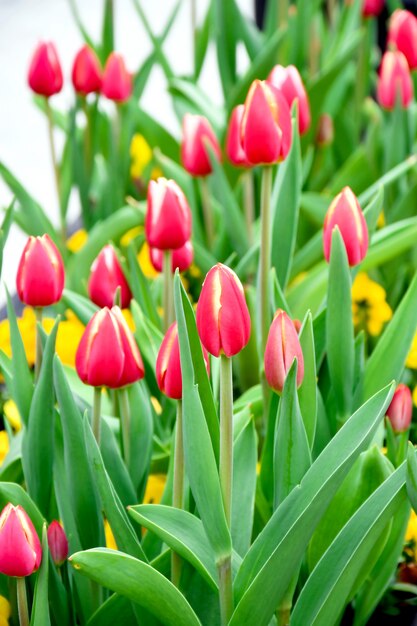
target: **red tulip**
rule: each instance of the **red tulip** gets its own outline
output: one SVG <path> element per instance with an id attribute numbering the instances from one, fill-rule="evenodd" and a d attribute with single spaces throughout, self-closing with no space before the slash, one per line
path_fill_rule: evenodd
<path id="1" fill-rule="evenodd" d="M 31 89 L 37 94 L 47 97 L 49 97 L 60 92 L 63 84 L 63 79 L 61 67 L 57 52 L 55 46 L 52 42 L 41 42 L 37 47 L 32 58 L 28 75 L 28 82 Z"/>
<path id="2" fill-rule="evenodd" d="M 131 74 L 127 71 L 123 57 L 119 54 L 113 51 L 108 58 L 104 70 L 101 91 L 104 96 L 111 100 L 121 103 L 129 99 L 132 93 L 133 87 L 132 78 Z"/>
<path id="3" fill-rule="evenodd" d="M 250 164 L 243 149 L 241 137 L 241 124 L 244 112 L 244 105 L 238 105 L 233 109 L 228 128 L 226 142 L 226 151 L 228 158 L 233 165 L 237 166 L 250 167 Z"/>
<path id="4" fill-rule="evenodd" d="M 114 303 L 114 298 L 118 287 L 120 287 L 121 301 L 121 308 L 127 308 L 132 298 L 132 294 L 123 272 L 122 268 L 115 252 L 111 245 L 107 245 L 102 250 L 91 266 L 91 271 L 88 286 L 88 291 L 90 299 L 99 307 L 112 307 Z"/>
<path id="5" fill-rule="evenodd" d="M 391 17 L 388 34 L 388 44 L 403 53 L 407 60 L 410 69 L 417 69 L 417 18 L 410 12 L 406 10 L 396 10 Z"/>
<path id="6" fill-rule="evenodd" d="M 174 399 L 182 399 L 182 380 L 177 323 L 175 321 L 168 329 L 162 342 L 158 355 L 156 363 L 156 376 L 159 389 L 168 397 Z M 203 355 L 208 372 L 209 370 L 209 360 L 207 352 L 202 346 Z"/>
<path id="7" fill-rule="evenodd" d="M 250 87 L 245 103 L 245 108 L 241 126 L 242 145 L 248 159 L 253 165 L 262 164 L 272 164 L 285 159 L 290 149 L 292 138 L 292 129 L 290 109 L 284 97 L 275 87 L 264 81 L 255 80 Z"/>
<path id="8" fill-rule="evenodd" d="M 197 307 L 196 319 L 199 335 L 202 343 L 209 353 L 216 357 L 223 353 L 229 358 L 241 351 L 249 341 L 251 326 L 251 321 L 242 285 L 236 274 L 229 268 L 219 262 L 208 273 L 203 284 Z"/>
<path id="9" fill-rule="evenodd" d="M 148 187 L 147 204 L 147 210 L 145 222 L 146 239 L 150 247 L 154 247 L 164 250 L 181 248 L 190 239 L 192 218 L 191 213 L 186 197 L 175 181 L 158 177 L 157 181 L 151 180 Z"/>
<path id="10" fill-rule="evenodd" d="M 39 568 L 42 558 L 42 549 L 40 541 L 35 529 L 30 519 L 23 508 L 19 505 L 14 507 L 10 502 L 3 510 L 0 516 L 0 573 L 10 576 L 17 577 L 22 577 L 29 576 Z"/>
<path id="11" fill-rule="evenodd" d="M 184 272 L 189 268 L 192 263 L 194 254 L 193 247 L 191 241 L 188 241 L 180 248 L 173 250 L 172 257 L 172 263 L 171 265 L 173 274 L 178 267 L 180 272 Z M 157 272 L 162 272 L 163 268 L 163 251 L 157 248 L 149 248 L 151 264 Z"/>
<path id="12" fill-rule="evenodd" d="M 391 423 L 393 430 L 397 433 L 407 431 L 411 423 L 412 417 L 412 396 L 409 388 L 403 384 L 399 384 L 395 391 L 392 399 L 387 411 L 387 415 Z"/>
<path id="13" fill-rule="evenodd" d="M 363 0 L 362 13 L 363 17 L 376 17 L 381 13 L 383 9 L 385 4 L 385 0 Z"/>
<path id="14" fill-rule="evenodd" d="M 40 307 L 49 306 L 59 301 L 64 287 L 64 268 L 61 256 L 57 248 L 47 234 L 40 237 L 30 237 L 23 251 L 18 268 L 16 281 L 18 294 L 22 302 L 33 307 Z"/>
<path id="15" fill-rule="evenodd" d="M 72 71 L 72 80 L 75 91 L 80 94 L 87 95 L 91 93 L 100 91 L 102 80 L 102 72 L 99 60 L 95 52 L 88 45 L 84 45 L 77 54 L 74 60 Z"/>
<path id="16" fill-rule="evenodd" d="M 354 266 L 361 262 L 366 255 L 368 247 L 368 228 L 362 210 L 356 197 L 350 187 L 346 187 L 333 200 L 327 212 L 324 223 L 323 235 L 324 253 L 325 258 L 329 263 L 330 259 L 332 234 L 336 225 L 339 229 L 346 249 L 349 265 Z"/>
<path id="17" fill-rule="evenodd" d="M 407 108 L 413 99 L 413 84 L 409 68 L 406 57 L 399 51 L 386 51 L 383 56 L 379 73 L 377 88 L 377 100 L 382 107 L 389 110 L 394 108 L 397 102 L 404 108 Z"/>
<path id="18" fill-rule="evenodd" d="M 281 91 L 290 109 L 296 99 L 298 102 L 298 122 L 300 135 L 307 132 L 311 123 L 310 107 L 308 97 L 301 77 L 297 68 L 293 64 L 286 67 L 277 64 L 271 71 L 268 77 L 268 82 Z"/>
<path id="19" fill-rule="evenodd" d="M 204 116 L 198 115 L 194 115 L 187 113 L 183 119 L 183 137 L 181 147 L 181 158 L 183 166 L 193 177 L 205 176 L 211 173 L 212 169 L 210 160 L 206 145 L 209 144 L 218 159 L 221 160 L 221 152 L 219 144 L 214 132 L 209 122 Z"/>
<path id="20" fill-rule="evenodd" d="M 48 545 L 53 560 L 56 566 L 61 566 L 66 560 L 68 556 L 68 542 L 66 534 L 59 521 L 53 520 L 49 526 L 47 532 Z"/>
<path id="21" fill-rule="evenodd" d="M 119 388 L 138 380 L 144 375 L 143 366 L 139 351 L 118 307 L 114 307 L 111 311 L 106 307 L 93 315 L 85 330 L 78 347 L 76 355 L 76 369 L 81 380 L 86 384 L 97 387 Z"/>
<path id="22" fill-rule="evenodd" d="M 282 309 L 278 309 L 270 328 L 266 345 L 264 359 L 265 376 L 270 387 L 279 393 L 283 390 L 287 374 L 290 369 L 295 358 L 297 358 L 297 386 L 300 386 L 304 377 L 304 362 L 303 355 L 296 327 L 293 321 Z"/>

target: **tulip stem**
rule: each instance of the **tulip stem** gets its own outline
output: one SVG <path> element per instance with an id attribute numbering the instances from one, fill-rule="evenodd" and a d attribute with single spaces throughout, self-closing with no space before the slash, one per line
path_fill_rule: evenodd
<path id="1" fill-rule="evenodd" d="M 233 461 L 233 392 L 232 363 L 231 359 L 222 354 L 220 358 L 220 453 L 219 470 L 221 487 L 226 518 L 229 528 L 231 524 L 232 489 Z"/>
<path id="2" fill-rule="evenodd" d="M 263 358 L 269 330 L 270 322 L 270 296 L 269 281 L 271 250 L 271 216 L 270 205 L 272 185 L 272 167 L 268 166 L 263 168 L 262 177 L 261 200 L 261 236 L 260 259 L 260 296 L 261 318 L 261 358 Z"/>
<path id="3" fill-rule="evenodd" d="M 184 489 L 184 460 L 183 437 L 182 410 L 182 400 L 177 400 L 177 413 L 175 437 L 174 464 L 173 489 L 173 507 L 183 509 Z M 171 564 L 171 579 L 173 584 L 178 587 L 179 585 L 181 570 L 181 557 L 176 553 L 172 551 Z"/>
<path id="4" fill-rule="evenodd" d="M 248 241 L 250 245 L 253 243 L 253 233 L 254 211 L 254 193 L 253 174 L 250 169 L 244 173 L 243 178 L 244 207 L 246 227 L 248 237 Z"/>
<path id="5" fill-rule="evenodd" d="M 201 198 L 203 214 L 205 228 L 208 247 L 211 251 L 213 245 L 214 239 L 214 228 L 212 208 L 207 177 L 201 177 L 200 182 Z"/>
<path id="6" fill-rule="evenodd" d="M 120 411 L 121 425 L 122 438 L 123 446 L 123 454 L 125 462 L 127 468 L 130 469 L 131 458 L 130 451 L 131 416 L 130 405 L 129 401 L 128 392 L 126 388 L 121 388 L 119 391 Z"/>
<path id="7" fill-rule="evenodd" d="M 163 305 L 164 327 L 164 331 L 167 331 L 174 318 L 173 297 L 173 287 L 172 264 L 172 250 L 163 250 Z"/>
<path id="8" fill-rule="evenodd" d="M 48 122 L 48 132 L 50 147 L 52 162 L 54 173 L 55 183 L 60 216 L 61 232 L 64 243 L 66 242 L 66 227 L 64 211 L 61 203 L 60 182 L 60 176 L 58 163 L 54 139 L 54 130 L 53 113 L 48 98 L 45 98 L 46 110 Z"/>
<path id="9" fill-rule="evenodd" d="M 20 626 L 29 626 L 29 615 L 27 597 L 26 586 L 26 582 L 24 577 L 18 577 L 17 580 L 17 596 L 18 608 L 19 620 Z"/>
<path id="10" fill-rule="evenodd" d="M 219 563 L 218 563 L 219 587 L 220 610 L 221 620 L 221 626 L 227 626 L 233 613 L 233 596 L 232 577 L 231 556 L 228 556 Z"/>
<path id="11" fill-rule="evenodd" d="M 93 415 L 92 424 L 92 428 L 94 436 L 98 445 L 100 445 L 101 416 L 101 397 L 102 387 L 94 387 Z"/>
<path id="12" fill-rule="evenodd" d="M 42 321 L 43 307 L 35 307 L 36 327 L 36 336 L 35 340 L 36 344 L 35 351 L 35 382 L 37 382 L 39 377 L 42 361 L 43 350 L 41 333 Z"/>

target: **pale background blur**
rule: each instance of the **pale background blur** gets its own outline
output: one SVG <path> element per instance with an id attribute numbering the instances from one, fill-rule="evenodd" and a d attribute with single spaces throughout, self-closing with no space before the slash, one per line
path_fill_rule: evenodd
<path id="1" fill-rule="evenodd" d="M 46 120 L 33 103 L 26 81 L 29 60 L 36 45 L 40 40 L 53 40 L 57 46 L 64 74 L 64 90 L 52 99 L 54 106 L 63 110 L 70 106 L 74 96 L 70 79 L 73 58 L 82 44 L 82 39 L 71 13 L 68 0 L 0 0 L 0 159 L 44 208 L 56 225 L 57 208 L 47 134 Z M 151 44 L 131 0 L 115 0 L 115 48 L 126 57 L 128 70 L 135 71 L 151 50 Z M 177 19 L 164 45 L 164 49 L 174 69 L 180 74 L 191 70 L 192 64 L 190 0 L 183 0 Z M 174 135 L 179 136 L 179 127 L 171 108 L 171 100 L 166 94 L 166 84 L 162 71 L 156 65 L 140 104 L 168 128 Z M 26 237 L 14 226 L 4 252 L 3 279 L 10 291 L 14 292 L 17 266 Z M 80 15 L 91 37 L 98 41 L 101 26 L 103 0 L 77 0 Z M 160 34 L 175 4 L 174 0 L 141 0 L 154 32 Z M 200 84 L 214 102 L 221 103 L 222 99 L 214 52 L 212 48 L 200 78 Z M 11 195 L 0 179 L 0 207 L 5 207 L 11 201 Z M 237 0 L 246 15 L 253 15 L 253 0 Z M 197 0 L 199 19 L 205 15 L 208 0 Z M 238 67 L 244 68 L 248 61 L 242 48 L 238 53 Z M 70 206 L 70 221 L 78 217 L 76 196 Z M 4 289 L 3 284 L 0 291 L 0 304 L 4 303 Z"/>

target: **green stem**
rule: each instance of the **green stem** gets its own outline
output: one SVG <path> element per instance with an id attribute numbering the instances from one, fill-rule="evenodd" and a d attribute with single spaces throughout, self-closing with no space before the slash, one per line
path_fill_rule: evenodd
<path id="1" fill-rule="evenodd" d="M 163 255 L 163 305 L 164 327 L 164 331 L 167 331 L 174 318 L 173 299 L 173 287 L 172 264 L 172 250 L 164 250 Z"/>
<path id="2" fill-rule="evenodd" d="M 60 184 L 60 177 L 58 161 L 55 147 L 54 136 L 54 130 L 53 113 L 48 98 L 45 98 L 46 110 L 48 122 L 48 134 L 55 181 L 56 190 L 60 217 L 61 228 L 61 232 L 64 244 L 66 240 L 66 228 L 65 217 L 61 203 Z"/>
<path id="3" fill-rule="evenodd" d="M 178 399 L 177 406 L 177 413 L 175 439 L 174 464 L 173 489 L 173 507 L 183 509 L 184 491 L 184 460 L 183 437 L 182 408 L 182 401 Z M 173 584 L 178 587 L 181 573 L 181 557 L 176 553 L 172 551 L 171 564 L 171 579 Z"/>
<path id="4" fill-rule="evenodd" d="M 34 308 L 36 320 L 36 336 L 35 343 L 36 341 L 35 354 L 35 382 L 37 382 L 39 377 L 42 361 L 43 350 L 41 333 L 43 308 L 41 307 L 36 307 Z"/>
<path id="5" fill-rule="evenodd" d="M 277 626 L 288 626 L 290 623 L 290 619 L 294 593 L 297 583 L 299 575 L 298 571 L 293 578 L 276 612 Z"/>
<path id="6" fill-rule="evenodd" d="M 214 239 L 214 226 L 212 208 L 210 200 L 210 196 L 208 182 L 207 177 L 201 177 L 200 180 L 201 196 L 203 215 L 206 234 L 208 247 L 211 251 L 213 245 Z"/>
<path id="7" fill-rule="evenodd" d="M 93 415 L 92 426 L 93 433 L 98 445 L 100 445 L 101 407 L 101 397 L 102 387 L 94 387 Z"/>
<path id="8" fill-rule="evenodd" d="M 262 177 L 261 200 L 261 237 L 260 260 L 260 296 L 261 318 L 261 359 L 263 359 L 270 323 L 270 310 L 269 279 L 271 255 L 271 214 L 270 205 L 272 185 L 272 167 L 268 166 L 263 168 Z"/>
<path id="9" fill-rule="evenodd" d="M 334 25 L 336 6 L 336 0 L 327 0 L 327 11 L 330 25 L 332 26 Z"/>
<path id="10" fill-rule="evenodd" d="M 253 173 L 251 168 L 244 173 L 243 178 L 244 205 L 244 209 L 246 226 L 248 237 L 249 244 L 252 245 L 253 241 L 253 233 L 254 211 L 254 194 Z"/>
<path id="11" fill-rule="evenodd" d="M 220 450 L 219 473 L 224 506 L 227 522 L 230 529 L 231 523 L 232 489 L 233 463 L 233 394 L 232 363 L 231 359 L 222 354 L 220 358 Z"/>
<path id="12" fill-rule="evenodd" d="M 19 620 L 20 626 L 29 626 L 29 615 L 27 599 L 26 585 L 26 581 L 24 577 L 19 577 L 21 578 L 17 578 L 17 596 L 18 608 Z"/>
<path id="13" fill-rule="evenodd" d="M 88 173 L 91 173 L 92 147 L 92 132 L 90 114 L 89 108 L 86 96 L 81 96 L 81 101 L 86 123 L 84 135 L 84 153 L 86 169 Z"/>
<path id="14" fill-rule="evenodd" d="M 233 613 L 233 597 L 232 578 L 231 555 L 218 564 L 219 586 L 220 611 L 221 617 L 221 626 L 227 626 Z"/>
<path id="15" fill-rule="evenodd" d="M 289 0 L 278 0 L 278 28 L 285 26 L 287 22 L 288 16 Z"/>
<path id="16" fill-rule="evenodd" d="M 129 399 L 127 388 L 121 388 L 119 391 L 120 411 L 121 425 L 123 448 L 123 454 L 126 466 L 129 470 L 131 463 L 130 445 L 131 431 L 131 415 Z"/>

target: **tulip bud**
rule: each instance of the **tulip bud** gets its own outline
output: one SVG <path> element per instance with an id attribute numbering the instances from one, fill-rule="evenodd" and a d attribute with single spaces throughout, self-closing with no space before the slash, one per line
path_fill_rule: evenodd
<path id="1" fill-rule="evenodd" d="M 121 308 L 127 308 L 132 298 L 132 294 L 123 272 L 122 268 L 115 252 L 111 245 L 107 245 L 101 251 L 91 266 L 91 271 L 88 283 L 88 291 L 90 299 L 98 306 L 111 308 L 114 303 L 114 298 L 118 287 L 120 287 L 121 301 Z"/>
<path id="2" fill-rule="evenodd" d="M 49 526 L 47 532 L 48 545 L 53 560 L 56 566 L 60 567 L 66 560 L 68 556 L 68 542 L 66 534 L 63 528 L 58 521 L 54 520 Z"/>
<path id="3" fill-rule="evenodd" d="M 297 358 L 297 386 L 300 386 L 304 377 L 304 362 L 303 355 L 297 331 L 294 323 L 288 315 L 282 309 L 278 309 L 275 315 L 269 331 L 265 350 L 264 361 L 265 376 L 270 387 L 280 394 L 283 390 L 287 374 L 290 369 L 295 358 Z"/>
<path id="4" fill-rule="evenodd" d="M 87 95 L 91 93 L 100 91 L 102 80 L 102 73 L 99 60 L 95 52 L 88 45 L 84 45 L 79 51 L 75 57 L 72 72 L 72 80 L 75 91 L 80 94 Z"/>
<path id="5" fill-rule="evenodd" d="M 407 108 L 411 102 L 414 93 L 412 80 L 409 67 L 406 59 L 402 52 L 398 51 L 388 51 L 383 54 L 377 85 L 377 99 L 379 104 L 384 108 L 390 110 L 394 108 L 397 103 L 404 108 Z"/>
<path id="6" fill-rule="evenodd" d="M 181 158 L 183 166 L 191 175 L 196 177 L 209 175 L 212 171 L 211 163 L 207 149 L 206 144 L 210 145 L 218 160 L 221 160 L 221 152 L 219 144 L 214 132 L 209 122 L 204 116 L 198 115 L 194 115 L 187 113 L 183 119 L 183 137 L 181 147 Z"/>
<path id="7" fill-rule="evenodd" d="M 182 380 L 177 322 L 174 322 L 168 329 L 162 342 L 158 355 L 156 363 L 156 374 L 158 386 L 162 393 L 172 399 L 182 399 Z M 203 355 L 207 370 L 209 372 L 209 358 L 206 350 L 202 346 Z"/>
<path id="8" fill-rule="evenodd" d="M 38 44 L 31 61 L 28 76 L 28 82 L 30 87 L 34 92 L 47 98 L 62 91 L 63 79 L 61 67 L 57 52 L 55 46 L 52 42 L 46 42 Z"/>
<path id="9" fill-rule="evenodd" d="M 254 80 L 250 88 L 245 103 L 245 108 L 241 126 L 241 135 L 243 148 L 250 163 L 254 165 L 261 164 L 273 164 L 285 159 L 290 149 L 292 138 L 292 129 L 290 109 L 283 95 L 274 87 L 265 81 Z"/>
<path id="10" fill-rule="evenodd" d="M 242 284 L 236 274 L 225 265 L 218 263 L 207 274 L 203 284 L 197 307 L 196 322 L 201 342 L 210 354 L 217 357 L 224 353 L 229 358 L 241 351 L 249 341 L 251 328 L 251 322 Z"/>
<path id="11" fill-rule="evenodd" d="M 243 149 L 241 135 L 241 124 L 244 112 L 244 105 L 238 105 L 233 109 L 228 128 L 226 142 L 226 151 L 228 158 L 233 165 L 237 166 L 250 167 L 250 164 Z"/>
<path id="12" fill-rule="evenodd" d="M 146 238 L 149 246 L 164 250 L 174 250 L 183 246 L 190 239 L 192 218 L 190 209 L 185 195 L 175 181 L 159 177 L 156 181 L 151 180 L 148 187 L 147 204 L 147 211 L 145 221 Z"/>
<path id="13" fill-rule="evenodd" d="M 121 103 L 129 99 L 132 93 L 133 87 L 131 74 L 127 71 L 123 57 L 119 54 L 113 51 L 108 58 L 104 70 L 101 91 L 104 96 L 111 100 Z"/>
<path id="14" fill-rule="evenodd" d="M 191 241 L 188 241 L 180 248 L 173 250 L 172 255 L 172 273 L 178 268 L 179 272 L 184 272 L 189 268 L 192 263 L 194 254 L 193 247 Z M 163 251 L 157 248 L 149 248 L 150 259 L 153 267 L 157 272 L 162 272 L 163 268 Z"/>
<path id="15" fill-rule="evenodd" d="M 417 69 L 417 19 L 410 11 L 397 9 L 393 14 L 390 21 L 388 35 L 388 44 L 395 48 L 404 54 L 411 70 Z"/>
<path id="16" fill-rule="evenodd" d="M 143 378 L 144 376 L 144 367 L 140 352 L 132 333 L 128 326 L 126 321 L 122 314 L 121 309 L 117 306 L 113 306 L 111 311 L 118 324 L 122 343 L 122 347 L 124 354 L 124 365 L 120 380 L 119 379 L 118 387 L 122 387 L 133 383 Z"/>
<path id="17" fill-rule="evenodd" d="M 330 261 L 332 234 L 335 227 L 339 228 L 346 250 L 348 261 L 350 266 L 354 266 L 361 262 L 366 255 L 368 247 L 368 228 L 362 210 L 356 197 L 350 187 L 346 187 L 333 200 L 327 212 L 324 222 L 323 234 L 324 254 L 326 261 Z"/>
<path id="18" fill-rule="evenodd" d="M 396 389 L 390 404 L 387 410 L 387 414 L 394 432 L 398 433 L 407 431 L 411 423 L 412 417 L 412 397 L 410 389 L 405 384 L 399 384 Z"/>
<path id="19" fill-rule="evenodd" d="M 298 124 L 300 135 L 308 131 L 311 121 L 310 107 L 308 98 L 304 84 L 297 68 L 293 64 L 286 67 L 277 64 L 271 71 L 268 77 L 267 82 L 271 84 L 279 90 L 280 90 L 291 110 L 294 101 L 298 100 Z"/>
<path id="20" fill-rule="evenodd" d="M 41 544 L 35 529 L 30 519 L 23 508 L 19 505 L 14 507 L 10 502 L 3 510 L 0 516 L 0 573 L 10 576 L 17 577 L 22 577 L 29 576 L 39 568 L 42 558 L 42 549 Z"/>
<path id="21" fill-rule="evenodd" d="M 363 0 L 362 11 L 362 17 L 377 17 L 382 11 L 384 7 L 385 0 Z"/>
<path id="22" fill-rule="evenodd" d="M 33 307 L 40 307 L 49 306 L 59 301 L 64 287 L 64 268 L 61 256 L 57 248 L 48 235 L 46 234 L 41 237 L 30 237 L 23 251 L 18 268 L 16 282 L 18 295 L 22 302 Z"/>
<path id="23" fill-rule="evenodd" d="M 325 113 L 320 116 L 318 124 L 316 139 L 317 145 L 320 147 L 325 147 L 329 145 L 333 142 L 334 138 L 334 126 L 332 117 L 328 114 Z"/>

